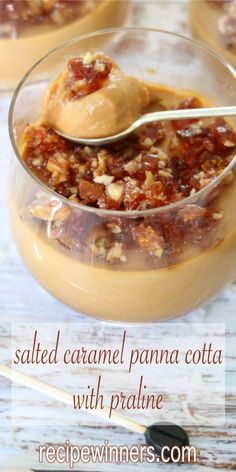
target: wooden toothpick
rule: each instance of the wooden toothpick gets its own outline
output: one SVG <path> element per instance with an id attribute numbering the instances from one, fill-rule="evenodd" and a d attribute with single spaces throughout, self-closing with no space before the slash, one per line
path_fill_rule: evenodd
<path id="1" fill-rule="evenodd" d="M 20 384 L 30 388 L 36 391 L 44 394 L 67 405 L 74 406 L 73 395 L 63 390 L 59 389 L 36 378 L 25 374 L 6 366 L 0 364 L 0 375 L 12 381 Z M 112 417 L 109 417 L 109 408 L 100 409 L 102 408 L 92 409 L 88 409 L 82 406 L 81 410 L 87 411 L 108 421 L 116 424 L 139 434 L 145 434 L 146 430 L 145 426 L 128 419 L 122 415 L 117 413 L 113 412 Z"/>

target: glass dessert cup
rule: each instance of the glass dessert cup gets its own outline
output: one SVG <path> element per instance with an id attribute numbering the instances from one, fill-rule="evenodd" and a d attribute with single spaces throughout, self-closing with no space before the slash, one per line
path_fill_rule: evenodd
<path id="1" fill-rule="evenodd" d="M 213 49 L 227 60 L 231 64 L 236 68 L 236 23 L 235 19 L 236 15 L 236 4 L 228 0 L 189 0 L 189 16 L 192 33 L 195 38 Z"/>
<path id="2" fill-rule="evenodd" d="M 231 105 L 235 92 L 235 73 L 222 59 L 196 42 L 164 31 L 139 29 L 119 29 L 98 32 L 76 38 L 50 53 L 32 68 L 19 85 L 13 97 L 9 118 L 10 136 L 15 153 L 15 157 L 10 186 L 10 210 L 13 233 L 22 258 L 33 275 L 44 288 L 56 298 L 77 311 L 100 319 L 122 322 L 153 322 L 176 317 L 187 313 L 207 302 L 236 277 L 236 216 L 234 206 L 236 196 L 235 157 L 220 175 L 200 191 L 180 201 L 156 209 L 120 211 L 104 210 L 83 205 L 60 196 L 36 178 L 19 155 L 21 137 L 28 123 L 36 123 L 40 115 L 42 100 L 47 86 L 63 67 L 67 59 L 91 49 L 95 52 L 101 50 L 116 61 L 125 72 L 144 81 L 151 81 L 177 89 L 193 90 L 216 105 Z M 152 231 L 158 227 L 165 234 L 164 249 L 160 247 Z M 134 234 L 138 225 L 142 244 L 138 247 L 130 242 L 130 234 Z M 236 127 L 236 119 L 231 119 L 231 124 Z"/>
<path id="3" fill-rule="evenodd" d="M 79 34 L 87 33 L 98 29 L 112 27 L 117 27 L 122 25 L 126 16 L 127 8 L 129 1 L 109 0 L 83 0 L 83 5 L 79 8 L 72 7 L 74 0 L 66 0 L 65 5 L 68 3 L 68 8 L 65 7 L 65 12 L 66 18 L 63 22 L 57 15 L 61 10 L 56 10 L 55 21 L 48 22 L 44 23 L 44 21 L 34 24 L 32 20 L 20 27 L 17 20 L 5 22 L 1 19 L 1 15 L 4 15 L 3 6 L 0 1 L 0 90 L 10 90 L 16 87 L 21 78 L 33 64 L 51 49 Z M 35 0 L 33 0 L 33 8 L 37 8 Z M 17 3 L 20 0 L 13 0 Z"/>

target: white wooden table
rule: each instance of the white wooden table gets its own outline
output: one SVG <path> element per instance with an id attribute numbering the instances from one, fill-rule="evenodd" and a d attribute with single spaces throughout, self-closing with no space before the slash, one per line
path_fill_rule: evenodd
<path id="1" fill-rule="evenodd" d="M 76 322 L 80 324 L 88 322 L 85 318 L 76 314 L 56 301 L 41 289 L 24 266 L 20 259 L 11 236 L 7 207 L 7 189 L 10 166 L 11 152 L 7 129 L 7 114 L 10 97 L 0 96 L 0 144 L 1 148 L 0 167 L 1 226 L 0 231 L 0 341 L 1 357 L 7 362 L 7 349 L 10 341 L 9 324 L 20 321 L 57 322 Z M 236 285 L 232 285 L 207 307 L 185 317 L 182 321 L 187 323 L 194 322 L 225 322 L 227 335 L 226 340 L 227 351 L 226 374 L 226 424 L 221 427 L 193 427 L 189 429 L 192 443 L 200 448 L 201 456 L 197 465 L 191 466 L 191 470 L 213 471 L 218 468 L 223 471 L 236 469 L 236 351 L 235 347 L 236 325 Z M 36 451 L 40 443 L 50 442 L 57 443 L 63 442 L 68 438 L 78 444 L 98 443 L 108 436 L 110 443 L 131 445 L 141 441 L 135 434 L 121 428 L 97 420 L 93 422 L 90 417 L 79 426 L 26 427 L 12 428 L 10 424 L 10 383 L 0 378 L 0 470 L 4 471 L 37 468 Z M 156 27 L 188 33 L 185 0 L 152 0 L 135 0 L 129 25 Z M 118 465 L 98 465 L 81 467 L 77 470 L 118 471 Z M 135 467 L 143 471 L 156 470 L 156 465 L 119 466 L 119 470 L 129 472 Z M 93 335 L 96 343 L 96 331 L 104 329 L 99 323 L 89 320 L 89 330 Z M 140 328 L 140 335 L 145 335 L 148 343 L 152 332 L 152 327 L 146 327 L 145 332 Z M 177 465 L 168 465 L 168 471 L 173 472 Z M 182 465 L 183 471 L 189 471 L 190 465 Z M 158 465 L 159 470 L 164 470 L 164 465 Z"/>

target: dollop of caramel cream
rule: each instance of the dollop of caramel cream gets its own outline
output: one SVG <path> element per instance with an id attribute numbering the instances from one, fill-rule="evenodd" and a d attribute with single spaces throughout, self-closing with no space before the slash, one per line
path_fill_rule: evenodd
<path id="1" fill-rule="evenodd" d="M 99 58 L 103 58 L 112 62 L 112 68 L 108 78 L 100 89 L 83 97 L 74 99 L 69 99 L 66 85 L 68 80 L 68 69 L 66 66 L 61 74 L 50 84 L 44 99 L 42 119 L 43 123 L 71 137 L 90 138 L 99 138 L 113 135 L 129 127 L 140 115 L 150 102 L 150 95 L 148 89 L 145 84 L 135 78 L 125 75 L 115 63 L 109 58 L 103 55 L 99 54 Z"/>

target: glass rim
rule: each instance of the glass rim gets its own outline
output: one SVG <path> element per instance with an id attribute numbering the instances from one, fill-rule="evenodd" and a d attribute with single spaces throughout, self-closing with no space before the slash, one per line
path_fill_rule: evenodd
<path id="1" fill-rule="evenodd" d="M 236 71 L 230 63 L 209 47 L 196 40 L 180 34 L 163 29 L 136 27 L 121 27 L 117 28 L 109 28 L 96 31 L 89 33 L 79 35 L 65 42 L 54 48 L 41 58 L 28 70 L 19 83 L 15 90 L 10 103 L 8 118 L 8 128 L 10 141 L 16 156 L 22 167 L 32 179 L 50 195 L 65 204 L 80 210 L 86 211 L 100 215 L 124 217 L 136 217 L 149 216 L 158 213 L 174 210 L 178 207 L 188 204 L 192 204 L 210 190 L 214 188 L 234 166 L 236 162 L 236 153 L 228 165 L 216 178 L 200 190 L 195 193 L 175 202 L 159 207 L 142 210 L 112 210 L 93 207 L 73 201 L 59 194 L 42 181 L 31 171 L 22 158 L 17 147 L 12 124 L 15 104 L 23 85 L 35 69 L 49 57 L 56 52 L 74 43 L 95 37 L 108 34 L 124 32 L 128 33 L 137 32 L 143 33 L 147 32 L 159 33 L 168 36 L 174 37 L 190 43 L 212 56 L 225 67 L 234 79 L 236 79 Z"/>

